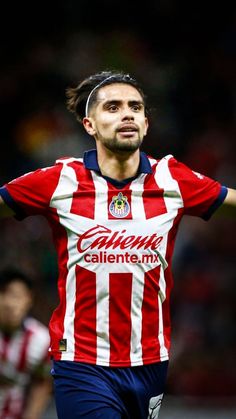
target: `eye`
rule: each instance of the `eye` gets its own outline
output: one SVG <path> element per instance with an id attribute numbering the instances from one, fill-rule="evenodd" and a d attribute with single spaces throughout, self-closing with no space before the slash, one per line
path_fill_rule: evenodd
<path id="1" fill-rule="evenodd" d="M 114 112 L 118 110 L 118 106 L 114 104 L 110 104 L 112 105 L 108 105 L 110 106 L 107 108 L 110 112 Z"/>
<path id="2" fill-rule="evenodd" d="M 109 111 L 114 112 L 118 109 L 118 106 L 114 105 L 111 105 L 109 109 Z"/>
<path id="3" fill-rule="evenodd" d="M 138 112 L 142 110 L 143 109 L 143 105 L 141 104 L 133 104 L 132 107 L 131 107 L 134 112 Z"/>

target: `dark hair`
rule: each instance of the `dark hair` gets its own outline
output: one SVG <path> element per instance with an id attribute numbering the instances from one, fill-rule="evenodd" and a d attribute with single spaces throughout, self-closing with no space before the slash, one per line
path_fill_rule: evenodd
<path id="1" fill-rule="evenodd" d="M 3 269 L 5 270 L 0 271 L 0 292 L 5 292 L 8 286 L 8 285 L 15 281 L 23 283 L 28 289 L 29 291 L 33 291 L 34 285 L 32 280 L 25 273 L 19 270 L 10 268 Z"/>
<path id="2" fill-rule="evenodd" d="M 102 71 L 90 76 L 79 83 L 77 87 L 70 87 L 66 89 L 67 103 L 67 109 L 71 112 L 75 114 L 78 121 L 81 122 L 85 116 L 86 103 L 91 92 L 95 89 L 91 96 L 89 100 L 89 106 L 96 101 L 97 95 L 99 88 L 109 84 L 118 83 L 123 83 L 128 84 L 136 88 L 140 94 L 144 102 L 145 109 L 145 113 L 148 113 L 146 102 L 146 98 L 144 93 L 142 89 L 136 80 L 128 74 L 127 74 L 122 71 L 109 70 L 107 71 Z"/>

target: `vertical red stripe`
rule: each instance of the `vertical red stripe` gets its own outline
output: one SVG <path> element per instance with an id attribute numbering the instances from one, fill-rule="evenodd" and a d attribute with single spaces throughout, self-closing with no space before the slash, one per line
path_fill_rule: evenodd
<path id="1" fill-rule="evenodd" d="M 142 336 L 141 343 L 142 341 L 143 359 L 144 363 L 159 357 L 160 355 L 160 346 L 158 338 L 159 330 L 159 306 L 158 299 L 159 285 L 158 285 L 160 273 L 160 266 L 159 266 L 145 273 L 144 291 L 142 309 Z"/>
<path id="2" fill-rule="evenodd" d="M 26 330 L 24 334 L 21 350 L 19 357 L 17 368 L 18 371 L 22 371 L 25 370 L 26 366 L 26 357 L 29 341 L 29 340 L 33 333 L 31 330 Z"/>
<path id="3" fill-rule="evenodd" d="M 70 212 L 74 214 L 82 216 L 87 218 L 94 219 L 95 205 L 95 188 L 91 172 L 87 170 L 80 164 L 75 166 L 75 162 L 71 164 L 69 164 L 75 171 L 77 177 L 78 185 L 78 189 L 73 194 L 73 198 Z"/>
<path id="4" fill-rule="evenodd" d="M 167 212 L 166 206 L 165 203 L 163 196 L 163 189 L 160 189 L 157 184 L 155 180 L 153 173 L 152 175 L 147 175 L 144 182 L 143 201 L 146 218 L 147 219 L 149 219 L 158 216 Z"/>
<path id="5" fill-rule="evenodd" d="M 64 321 L 66 309 L 66 282 L 68 274 L 68 270 L 67 265 L 69 256 L 67 246 L 68 242 L 67 233 L 66 229 L 61 225 L 56 209 L 51 208 L 51 213 L 52 217 L 48 218 L 50 224 L 52 229 L 54 242 L 58 257 L 59 269 L 58 287 L 59 301 L 59 305 L 54 311 L 51 317 L 49 324 L 49 328 L 51 340 L 50 347 L 51 353 L 56 359 L 60 359 L 61 353 L 59 350 L 59 341 L 63 338 L 64 330 Z"/>
<path id="6" fill-rule="evenodd" d="M 2 361 L 6 361 L 8 352 L 8 350 L 10 339 L 8 336 L 4 336 L 3 334 L 0 344 L 1 342 L 0 352 L 1 350 L 0 355 L 1 353 L 1 359 Z"/>
<path id="7" fill-rule="evenodd" d="M 110 283 L 109 319 L 110 329 L 109 327 L 110 340 L 110 366 L 121 364 L 124 360 L 124 365 L 127 365 L 127 362 L 130 358 L 131 325 L 131 303 L 132 281 L 132 273 L 113 273 L 109 275 Z"/>
<path id="8" fill-rule="evenodd" d="M 75 316 L 74 328 L 75 332 L 75 360 L 81 360 L 81 352 L 86 355 L 86 362 L 96 362 L 96 345 L 97 341 L 96 330 L 96 274 L 82 267 L 76 266 L 76 293 Z"/>
<path id="9" fill-rule="evenodd" d="M 165 271 L 166 291 L 166 298 L 162 305 L 163 311 L 164 338 L 165 345 L 168 350 L 170 349 L 171 331 L 170 304 L 170 296 L 173 286 L 173 281 L 171 265 L 172 257 L 174 249 L 174 245 L 180 221 L 181 221 L 183 213 L 183 209 L 180 209 L 177 216 L 175 217 L 173 225 L 169 232 L 166 253 L 166 258 L 168 262 L 169 266 Z"/>
<path id="10" fill-rule="evenodd" d="M 4 401 L 2 408 L 2 412 L 1 417 L 2 419 L 10 417 L 9 416 L 10 413 L 11 415 L 11 406 L 12 402 L 11 398 L 11 394 L 8 394 Z"/>
<path id="11" fill-rule="evenodd" d="M 1 419 L 6 418 L 13 418 L 20 419 L 23 413 L 22 411 L 24 398 L 20 391 L 19 394 L 14 394 L 11 392 L 11 388 L 9 388 L 9 392 L 8 390 L 5 395 L 3 391 L 3 396 L 1 408 Z M 19 349 L 18 358 L 18 362 L 14 367 L 16 371 L 21 371 L 25 370 L 26 366 L 26 357 L 29 339 L 33 332 L 27 329 L 22 335 L 23 339 L 21 345 Z M 2 356 L 1 355 L 3 364 L 6 362 L 9 362 L 8 355 L 9 347 L 12 343 L 10 338 L 3 339 L 4 345 Z"/>

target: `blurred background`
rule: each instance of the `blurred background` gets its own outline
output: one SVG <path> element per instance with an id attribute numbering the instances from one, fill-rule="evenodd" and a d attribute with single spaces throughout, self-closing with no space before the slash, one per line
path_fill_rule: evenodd
<path id="1" fill-rule="evenodd" d="M 53 164 L 56 158 L 63 156 L 81 156 L 85 150 L 94 147 L 93 141 L 86 134 L 65 107 L 65 88 L 77 85 L 80 80 L 94 72 L 110 68 L 125 70 L 138 78 L 147 94 L 152 111 L 150 130 L 142 149 L 157 158 L 170 153 L 193 169 L 211 177 L 230 187 L 236 187 L 236 6 L 227 2 L 161 0 L 142 3 L 121 0 L 115 3 L 105 0 L 89 2 L 64 1 L 7 3 L 1 4 L 0 47 L 1 61 L 0 76 L 1 151 L 0 156 L 0 185 L 31 170 Z M 181 224 L 173 261 L 175 285 L 172 296 L 172 354 L 166 392 L 161 418 L 180 418 L 236 417 L 236 285 L 235 242 L 236 220 L 214 217 L 207 222 L 187 216 Z M 50 231 L 46 221 L 40 217 L 31 217 L 21 222 L 9 218 L 1 222 L 0 268 L 13 265 L 24 269 L 34 278 L 38 292 L 33 314 L 46 324 L 57 303 L 57 262 Z M 56 418 L 53 401 L 46 419 Z"/>

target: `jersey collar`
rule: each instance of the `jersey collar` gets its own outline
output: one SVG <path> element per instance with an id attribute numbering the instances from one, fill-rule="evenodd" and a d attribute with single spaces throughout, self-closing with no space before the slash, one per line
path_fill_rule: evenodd
<path id="1" fill-rule="evenodd" d="M 97 152 L 96 148 L 91 150 L 85 151 L 84 156 L 84 164 L 86 168 L 87 169 L 96 171 L 100 173 L 101 173 L 100 170 L 97 159 Z M 143 173 L 152 173 L 152 170 L 151 165 L 147 156 L 144 152 L 140 152 L 140 162 L 138 170 L 138 174 Z"/>

